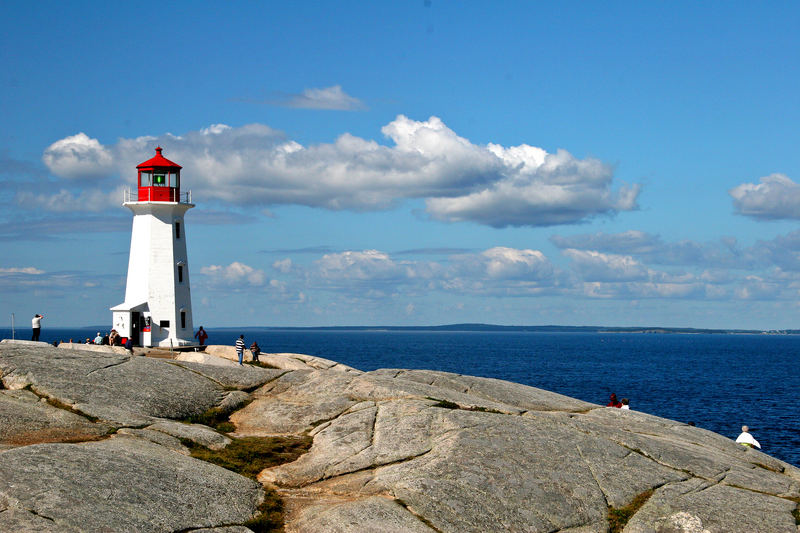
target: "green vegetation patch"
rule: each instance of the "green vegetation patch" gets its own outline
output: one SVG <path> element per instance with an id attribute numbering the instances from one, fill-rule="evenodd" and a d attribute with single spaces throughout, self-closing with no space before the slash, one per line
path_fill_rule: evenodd
<path id="1" fill-rule="evenodd" d="M 184 445 L 188 447 L 193 457 L 215 464 L 255 480 L 259 472 L 267 468 L 296 460 L 299 456 L 307 452 L 311 445 L 312 438 L 307 436 L 301 437 L 250 437 L 234 438 L 230 444 L 221 450 L 211 450 L 188 440 L 183 440 Z"/>
<path id="2" fill-rule="evenodd" d="M 629 520 L 653 494 L 653 490 L 651 489 L 636 496 L 631 503 L 626 506 L 619 508 L 615 508 L 609 507 L 608 511 L 609 533 L 621 533 Z"/>
<path id="3" fill-rule="evenodd" d="M 220 450 L 211 450 L 186 439 L 181 439 L 182 443 L 189 448 L 192 457 L 203 460 L 233 471 L 257 481 L 257 476 L 263 469 L 293 461 L 309 450 L 313 439 L 307 435 L 302 437 L 250 437 L 234 438 L 228 446 Z M 256 516 L 243 524 L 256 533 L 279 533 L 284 532 L 283 503 L 275 490 L 264 488 L 264 502 L 259 505 Z"/>

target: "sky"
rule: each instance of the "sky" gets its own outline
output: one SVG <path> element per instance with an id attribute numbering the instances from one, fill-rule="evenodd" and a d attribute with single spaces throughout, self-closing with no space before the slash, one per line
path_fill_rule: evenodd
<path id="1" fill-rule="evenodd" d="M 185 217 L 194 325 L 239 326 L 433 325 L 472 322 L 511 325 L 574 325 L 786 329 L 800 326 L 800 154 L 797 131 L 800 115 L 800 3 L 613 2 L 609 3 L 411 0 L 404 2 L 3 2 L 0 14 L 0 325 L 23 324 L 35 313 L 44 314 L 43 328 L 111 324 L 111 307 L 124 301 L 132 215 L 122 204 L 123 190 L 136 187 L 136 165 L 152 157 L 159 144 L 165 157 L 183 166 L 182 183 L 196 205 Z"/>

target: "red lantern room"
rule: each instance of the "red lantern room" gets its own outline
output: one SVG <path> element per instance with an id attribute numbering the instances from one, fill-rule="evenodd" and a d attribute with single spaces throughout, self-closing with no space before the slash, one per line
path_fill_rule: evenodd
<path id="1" fill-rule="evenodd" d="M 181 166 L 163 157 L 161 147 L 157 147 L 155 156 L 137 166 L 138 174 L 138 201 L 151 201 L 180 202 L 180 172 Z"/>

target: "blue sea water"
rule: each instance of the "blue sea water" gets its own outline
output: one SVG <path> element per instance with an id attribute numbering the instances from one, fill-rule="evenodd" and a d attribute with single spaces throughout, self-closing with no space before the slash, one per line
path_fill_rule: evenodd
<path id="1" fill-rule="evenodd" d="M 274 330 L 247 328 L 241 330 L 209 329 L 209 344 L 232 344 L 241 332 L 249 342 L 256 339 L 264 352 L 292 352 L 320 356 L 366 371 L 382 368 L 430 369 L 506 380 L 541 388 L 604 406 L 611 392 L 629 399 L 632 409 L 695 425 L 735 439 L 742 425 L 748 425 L 766 453 L 800 467 L 800 396 L 797 389 L 800 382 L 800 336 L 791 335 L 633 334 L 508 332 Z M 41 341 L 91 337 L 97 332 L 81 329 L 59 330 L 43 328 Z M 0 337 L 9 338 L 11 332 L 0 328 Z"/>

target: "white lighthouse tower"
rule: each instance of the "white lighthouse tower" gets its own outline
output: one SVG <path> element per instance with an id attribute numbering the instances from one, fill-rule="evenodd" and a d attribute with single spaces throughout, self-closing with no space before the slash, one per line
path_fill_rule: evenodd
<path id="1" fill-rule="evenodd" d="M 156 147 L 156 156 L 138 165 L 137 195 L 134 200 L 130 191 L 126 191 L 123 205 L 133 212 L 133 220 L 126 290 L 124 303 L 111 308 L 114 327 L 122 337 L 130 337 L 134 345 L 176 347 L 194 344 L 184 213 L 193 206 L 190 192 L 180 194 L 180 166 L 162 156 L 162 147 Z"/>

